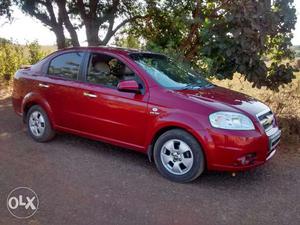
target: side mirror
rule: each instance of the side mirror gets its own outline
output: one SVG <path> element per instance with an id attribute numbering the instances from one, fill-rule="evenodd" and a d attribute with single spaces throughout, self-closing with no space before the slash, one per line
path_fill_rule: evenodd
<path id="1" fill-rule="evenodd" d="M 140 93 L 140 89 L 138 83 L 134 80 L 123 80 L 118 83 L 117 88 L 119 91 L 128 92 L 136 93 Z"/>

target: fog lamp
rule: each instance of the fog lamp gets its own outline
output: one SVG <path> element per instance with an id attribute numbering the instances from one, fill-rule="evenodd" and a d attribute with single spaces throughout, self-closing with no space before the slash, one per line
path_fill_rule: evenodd
<path id="1" fill-rule="evenodd" d="M 255 161 L 256 157 L 256 153 L 250 153 L 248 154 L 237 159 L 237 160 L 240 165 L 247 165 L 251 164 Z"/>

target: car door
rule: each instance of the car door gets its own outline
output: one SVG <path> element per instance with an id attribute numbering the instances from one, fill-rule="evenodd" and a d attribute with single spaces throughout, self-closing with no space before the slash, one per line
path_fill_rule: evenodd
<path id="1" fill-rule="evenodd" d="M 76 124 L 79 118 L 76 112 L 78 105 L 76 98 L 78 89 L 78 80 L 80 76 L 82 68 L 82 65 L 85 53 L 82 51 L 73 51 L 69 52 L 65 52 L 55 56 L 50 60 L 45 69 L 43 79 L 39 83 L 39 87 L 43 93 L 52 111 L 54 118 L 55 126 L 58 128 L 76 129 Z"/>
<path id="2" fill-rule="evenodd" d="M 140 78 L 126 65 L 118 59 L 112 56 L 96 53 L 91 53 L 86 66 L 86 80 L 79 85 L 79 89 L 81 93 L 78 99 L 80 105 L 85 107 L 79 107 L 81 119 L 80 130 L 109 141 L 130 146 L 139 149 L 144 145 L 149 119 L 149 115 L 147 112 L 147 107 L 149 95 L 145 85 Z M 141 88 L 142 92 L 138 93 L 121 92 L 116 89 L 118 82 L 123 79 L 133 79 L 137 80 Z M 118 65 L 119 62 L 124 68 L 124 72 L 118 71 L 120 77 L 114 77 L 115 73 L 118 68 L 114 68 L 114 64 Z M 96 70 L 96 72 L 91 71 Z"/>

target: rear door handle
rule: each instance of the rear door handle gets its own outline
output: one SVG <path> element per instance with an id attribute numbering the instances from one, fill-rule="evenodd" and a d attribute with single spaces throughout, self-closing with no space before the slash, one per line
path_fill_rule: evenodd
<path id="1" fill-rule="evenodd" d="M 49 88 L 49 85 L 43 83 L 39 83 L 39 85 L 37 86 L 45 88 Z"/>
<path id="2" fill-rule="evenodd" d="M 83 95 L 87 97 L 94 98 L 98 97 L 97 96 L 97 95 L 86 92 L 84 92 Z"/>

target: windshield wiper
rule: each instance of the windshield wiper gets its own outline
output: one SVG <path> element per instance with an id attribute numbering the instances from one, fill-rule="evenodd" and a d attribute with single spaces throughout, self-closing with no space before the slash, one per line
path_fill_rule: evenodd
<path id="1" fill-rule="evenodd" d="M 187 84 L 186 86 L 182 88 L 182 90 L 195 89 L 203 88 L 202 87 L 202 86 L 198 84 Z"/>
<path id="2" fill-rule="evenodd" d="M 192 90 L 196 89 L 205 88 L 213 87 L 214 85 L 210 83 L 209 83 L 205 85 L 204 86 L 200 84 L 189 84 L 182 88 L 181 90 L 186 90 L 190 89 Z"/>
<path id="3" fill-rule="evenodd" d="M 215 85 L 211 83 L 206 84 L 204 87 L 207 88 L 214 87 Z"/>

